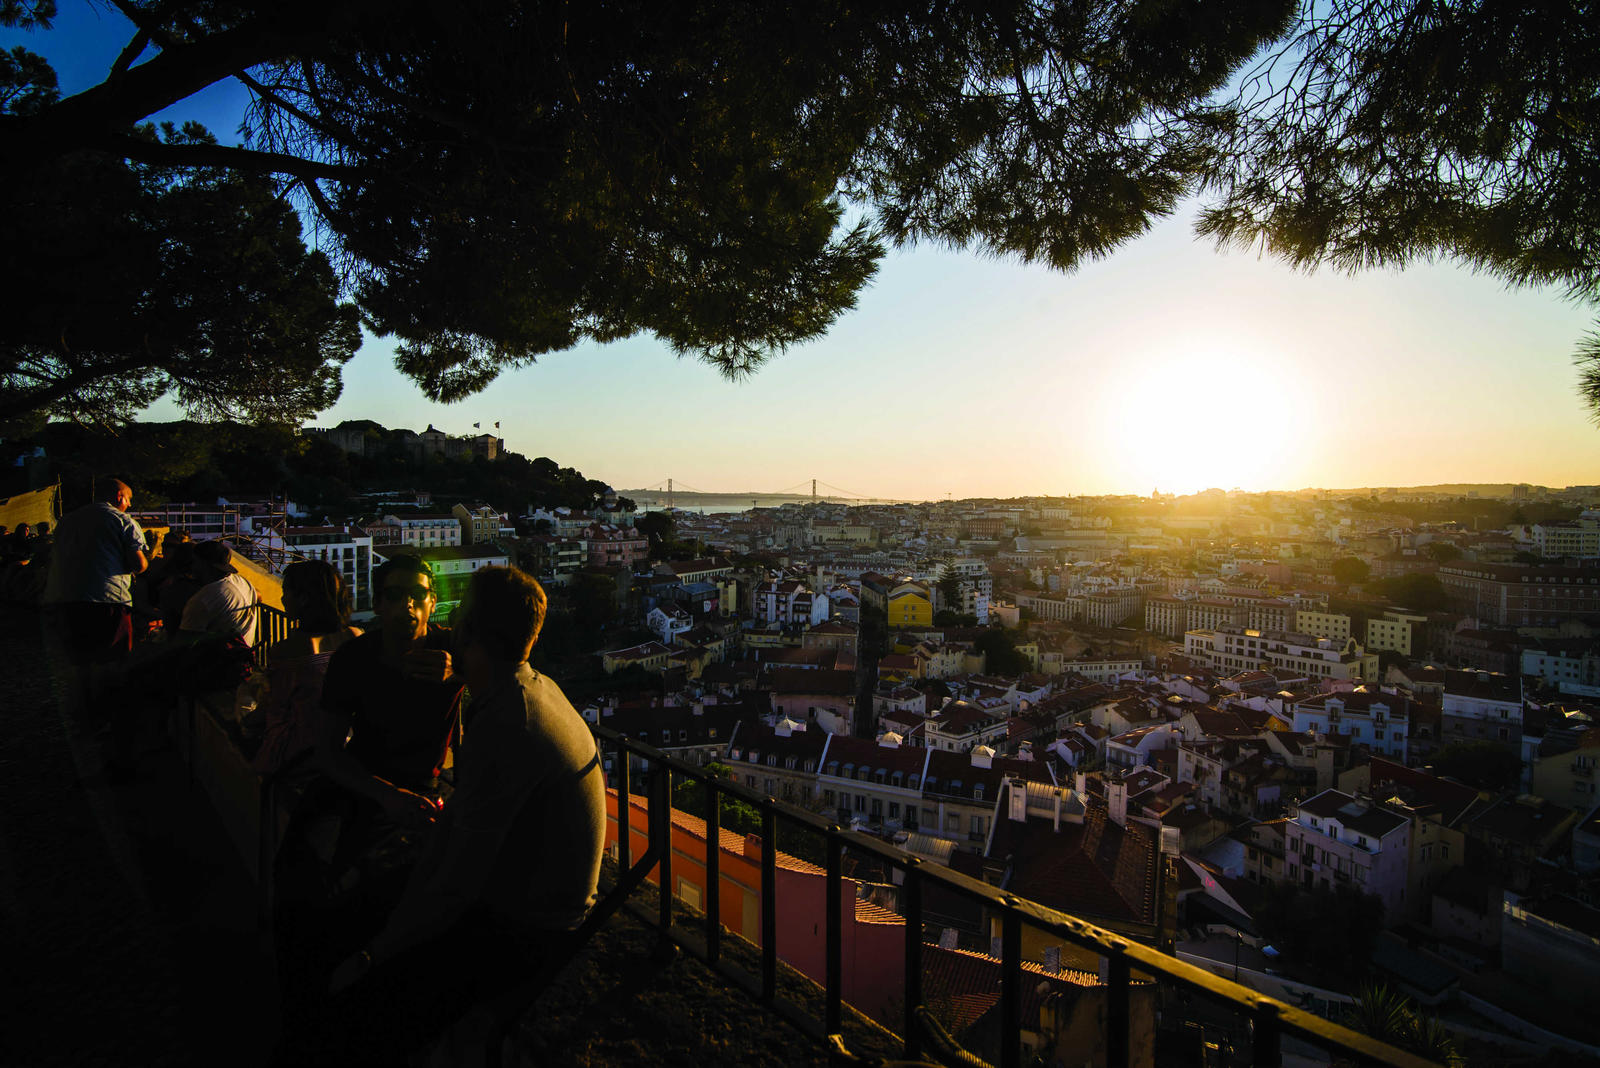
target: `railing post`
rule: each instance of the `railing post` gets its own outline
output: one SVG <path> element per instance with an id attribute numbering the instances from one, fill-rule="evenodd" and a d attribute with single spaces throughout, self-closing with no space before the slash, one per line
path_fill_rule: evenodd
<path id="1" fill-rule="evenodd" d="M 618 863 L 619 877 L 625 875 L 631 867 L 631 753 L 625 741 L 619 741 L 615 750 L 618 763 Z"/>
<path id="2" fill-rule="evenodd" d="M 1021 1020 L 1021 916 L 1016 907 L 1016 898 L 1008 896 L 1003 899 L 1001 950 L 1001 1015 L 1002 1027 L 1001 1068 L 1020 1068 L 1021 1058 L 1020 1040 Z"/>
<path id="3" fill-rule="evenodd" d="M 706 890 L 705 894 L 707 955 L 709 963 L 716 964 L 720 958 L 720 796 L 715 777 L 708 774 L 705 779 L 707 843 L 706 850 Z"/>
<path id="4" fill-rule="evenodd" d="M 1264 998 L 1256 1001 L 1251 1017 L 1252 1043 L 1252 1062 L 1255 1068 L 1279 1068 L 1281 1061 L 1281 1031 L 1277 1005 L 1270 1000 Z"/>
<path id="5" fill-rule="evenodd" d="M 762 805 L 762 826 L 763 842 L 761 864 L 761 898 L 762 1000 L 771 1001 L 776 997 L 777 930 L 776 899 L 776 812 L 772 805 L 772 798 Z"/>
<path id="6" fill-rule="evenodd" d="M 922 1002 L 922 960 L 923 938 L 922 903 L 922 879 L 920 869 L 920 858 L 913 857 L 906 863 L 903 901 L 905 921 L 904 1025 L 903 1030 L 905 1059 L 916 1060 L 920 1055 L 920 1042 L 916 1011 Z"/>
<path id="7" fill-rule="evenodd" d="M 672 827 L 671 812 L 672 772 L 670 766 L 656 760 L 652 765 L 653 778 L 658 790 L 657 797 L 661 810 L 661 817 L 655 828 L 661 834 L 659 852 L 659 882 L 660 886 L 658 942 L 662 951 L 667 952 L 672 944 L 669 936 L 673 912 L 672 863 Z M 652 809 L 657 806 L 653 800 Z"/>
<path id="8" fill-rule="evenodd" d="M 842 876 L 843 844 L 836 824 L 830 828 L 827 836 L 825 978 L 825 1035 L 839 1033 L 841 1024 L 842 968 Z"/>
<path id="9" fill-rule="evenodd" d="M 1130 1000 L 1130 966 L 1121 943 L 1106 950 L 1108 985 L 1106 1027 L 1107 1068 L 1127 1068 L 1130 1062 L 1131 1017 Z"/>

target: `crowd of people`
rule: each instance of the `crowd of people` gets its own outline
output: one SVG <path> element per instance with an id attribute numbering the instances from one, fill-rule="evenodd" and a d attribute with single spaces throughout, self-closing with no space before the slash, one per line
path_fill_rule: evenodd
<path id="1" fill-rule="evenodd" d="M 108 780 L 137 775 L 140 745 L 183 687 L 231 685 L 242 666 L 251 701 L 240 700 L 258 774 L 283 800 L 284 832 L 270 878 L 277 889 L 276 944 L 282 999 L 279 1058 L 282 1063 L 405 1062 L 491 993 L 538 966 L 552 933 L 576 929 L 595 900 L 606 822 L 604 782 L 593 736 L 558 686 L 527 663 L 544 621 L 546 596 L 532 576 L 509 566 L 475 572 L 449 627 L 433 621 L 438 597 L 430 567 L 417 556 L 397 554 L 374 571 L 377 618 L 368 631 L 350 624 L 351 595 L 337 569 L 319 559 L 293 562 L 281 575 L 282 603 L 292 625 L 286 638 L 258 650 L 258 593 L 224 544 L 169 531 L 158 550 L 128 513 L 133 493 L 124 482 L 105 480 L 96 501 L 61 517 L 43 589 L 48 646 L 63 668 L 65 711 L 79 730 L 109 736 Z"/>
<path id="2" fill-rule="evenodd" d="M 0 523 L 0 599 L 7 603 L 38 604 L 42 596 L 44 580 L 54 540 L 49 521 L 35 523 L 21 522 L 13 530 Z"/>

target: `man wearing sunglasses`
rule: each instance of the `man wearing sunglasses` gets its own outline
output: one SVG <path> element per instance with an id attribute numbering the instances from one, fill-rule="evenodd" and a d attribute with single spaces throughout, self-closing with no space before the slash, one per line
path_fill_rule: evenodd
<path id="1" fill-rule="evenodd" d="M 428 793 L 435 785 L 459 716 L 463 680 L 452 670 L 450 629 L 430 622 L 437 601 L 430 567 L 417 556 L 398 554 L 378 567 L 374 574 L 378 616 L 378 628 L 344 644 L 330 661 L 323 685 L 322 724 L 316 758 L 327 777 L 343 789 L 379 807 L 388 821 L 406 830 L 419 831 L 436 816 L 436 806 Z"/>

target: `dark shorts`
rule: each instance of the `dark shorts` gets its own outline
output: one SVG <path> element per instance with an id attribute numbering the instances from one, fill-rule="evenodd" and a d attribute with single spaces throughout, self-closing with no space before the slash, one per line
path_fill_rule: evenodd
<path id="1" fill-rule="evenodd" d="M 103 664 L 121 660 L 131 652 L 133 641 L 132 609 L 127 605 L 87 602 L 73 602 L 48 606 L 56 636 L 70 662 L 79 665 Z"/>

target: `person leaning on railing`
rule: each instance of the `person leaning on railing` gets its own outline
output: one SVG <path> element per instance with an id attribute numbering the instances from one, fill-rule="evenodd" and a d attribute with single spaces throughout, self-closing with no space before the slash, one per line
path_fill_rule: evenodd
<path id="1" fill-rule="evenodd" d="M 457 784 L 399 901 L 379 935 L 335 969 L 330 988 L 336 993 L 356 986 L 359 1003 L 346 1015 L 353 1026 L 369 1026 L 372 1050 L 397 1063 L 434 1038 L 473 1005 L 534 971 L 557 933 L 577 929 L 595 901 L 606 825 L 604 782 L 592 733 L 557 685 L 526 662 L 543 623 L 547 599 L 537 581 L 517 568 L 487 567 L 472 574 L 466 596 L 456 614 L 455 661 L 473 697 L 457 772 Z M 419 983 L 419 977 L 451 974 L 447 984 Z"/>
<path id="2" fill-rule="evenodd" d="M 266 683 L 259 709 L 264 725 L 261 744 L 254 762 L 255 771 L 264 776 L 275 776 L 303 763 L 315 749 L 324 675 L 335 651 L 363 631 L 349 625 L 351 594 L 338 570 L 324 560 L 308 560 L 291 563 L 281 575 L 283 608 L 289 618 L 298 628 L 266 649 Z"/>

